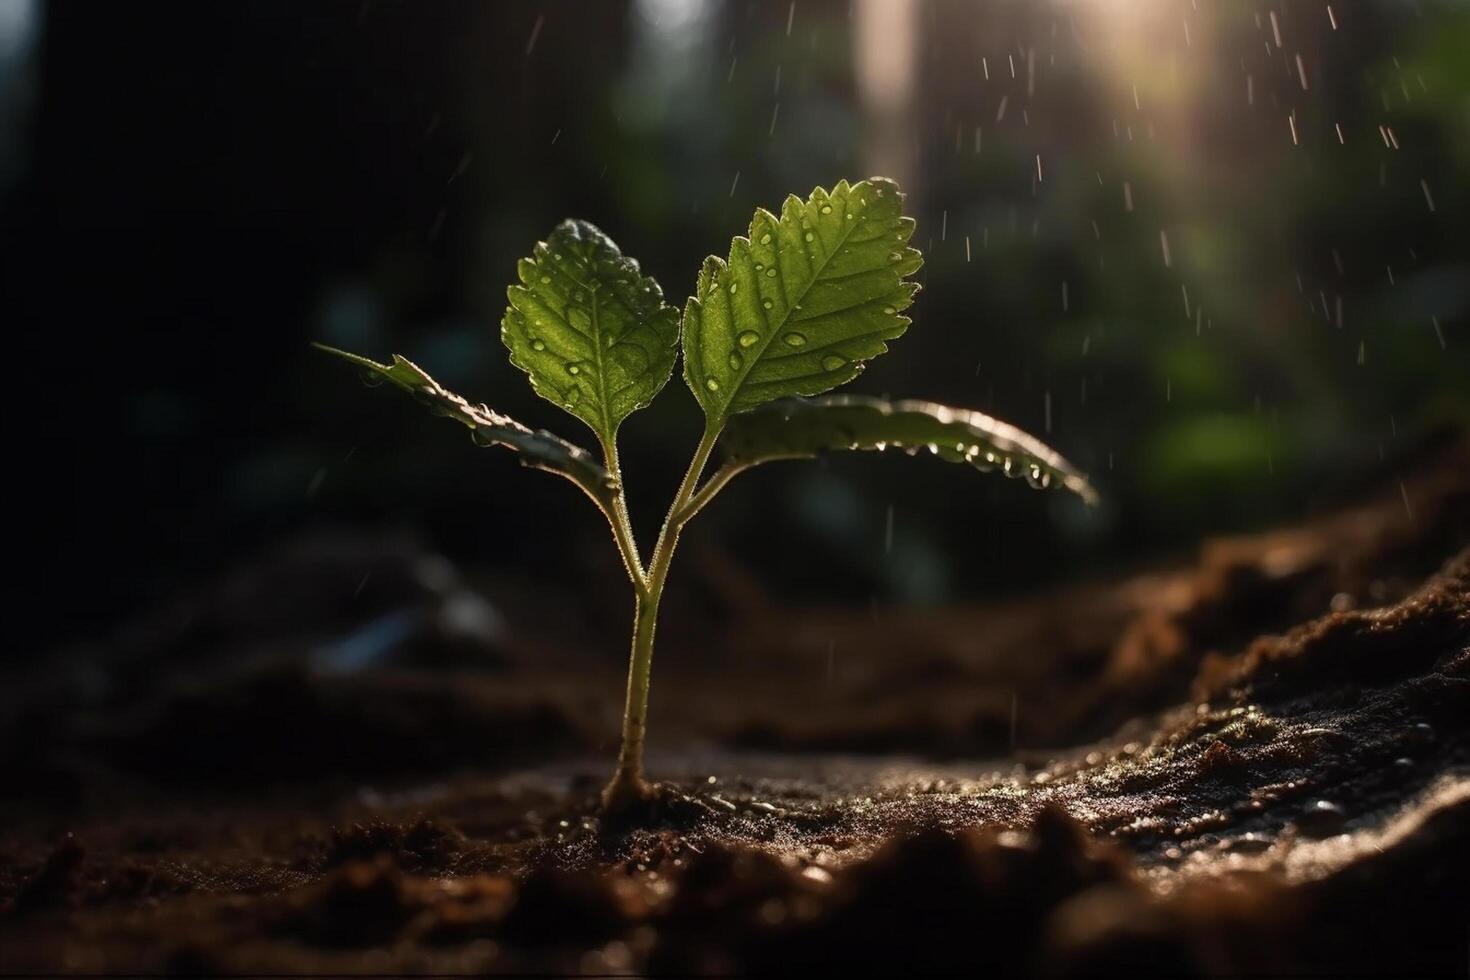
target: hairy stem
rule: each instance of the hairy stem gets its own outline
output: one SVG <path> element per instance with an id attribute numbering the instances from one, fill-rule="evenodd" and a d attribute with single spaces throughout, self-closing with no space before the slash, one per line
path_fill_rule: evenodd
<path id="1" fill-rule="evenodd" d="M 731 479 L 748 468 L 748 464 L 732 464 L 727 462 L 694 494 L 677 517 L 680 523 L 687 523 L 706 505 L 710 502 Z"/>
<path id="2" fill-rule="evenodd" d="M 670 508 L 651 557 L 644 588 L 640 591 L 636 604 L 621 747 L 617 771 L 603 793 L 604 808 L 609 811 L 624 809 L 648 796 L 648 788 L 643 779 L 642 758 L 646 727 L 651 666 L 658 610 L 663 589 L 682 528 L 691 515 L 689 505 L 720 431 L 719 427 L 711 425 L 706 429 Z"/>
<path id="3" fill-rule="evenodd" d="M 611 440 L 599 436 L 604 454 L 604 465 L 619 487 L 610 510 L 600 507 L 608 521 L 626 570 L 640 599 L 647 594 L 647 580 L 629 518 L 615 435 Z"/>

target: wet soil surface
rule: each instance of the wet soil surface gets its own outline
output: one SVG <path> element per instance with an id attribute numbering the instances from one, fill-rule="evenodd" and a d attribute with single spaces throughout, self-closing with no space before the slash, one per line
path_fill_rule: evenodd
<path id="1" fill-rule="evenodd" d="M 863 975 L 988 969 L 1035 975 L 1389 973 L 1466 975 L 1470 962 L 1470 452 L 1462 445 L 1427 459 L 1415 475 L 1301 527 L 1207 544 L 1197 561 L 1008 603 L 922 612 L 785 609 L 743 592 L 728 599 L 719 628 L 674 617 L 660 643 L 675 651 L 715 632 L 719 644 L 660 663 L 650 766 L 668 790 L 642 822 L 609 826 L 596 815 L 596 796 L 613 758 L 618 663 L 582 653 L 584 638 L 535 624 L 557 621 L 512 583 L 475 582 L 411 546 L 322 538 L 294 545 L 91 646 L 9 681 L 0 740 L 0 972 L 738 974 L 840 969 Z"/>

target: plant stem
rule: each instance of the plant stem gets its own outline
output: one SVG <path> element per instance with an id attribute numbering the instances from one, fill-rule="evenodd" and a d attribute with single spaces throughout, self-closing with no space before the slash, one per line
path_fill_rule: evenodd
<path id="1" fill-rule="evenodd" d="M 618 490 L 614 498 L 611 511 L 603 509 L 627 572 L 639 597 L 646 593 L 647 582 L 628 514 L 625 491 L 623 487 L 619 456 L 615 437 L 608 439 L 599 436 L 603 449 L 605 466 L 618 485 Z"/>
<path id="2" fill-rule="evenodd" d="M 713 476 L 694 494 L 677 517 L 680 523 L 687 523 L 735 476 L 747 469 L 748 465 L 727 463 L 715 472 Z"/>
<path id="3" fill-rule="evenodd" d="M 613 813 L 648 797 L 649 789 L 643 778 L 642 759 L 647 717 L 650 676 L 658 610 L 664 585 L 683 525 L 691 516 L 688 507 L 719 434 L 720 427 L 711 424 L 706 429 L 669 511 L 650 560 L 644 588 L 640 591 L 636 602 L 622 738 L 618 767 L 612 780 L 603 792 L 603 809 Z"/>

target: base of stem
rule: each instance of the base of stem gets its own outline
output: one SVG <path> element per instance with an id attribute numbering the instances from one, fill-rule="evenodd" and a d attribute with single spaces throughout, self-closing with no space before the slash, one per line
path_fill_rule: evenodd
<path id="1" fill-rule="evenodd" d="M 601 796 L 601 806 L 603 815 L 609 817 L 621 817 L 645 809 L 656 800 L 659 794 L 655 785 L 648 782 L 638 775 L 620 771 L 603 790 Z"/>

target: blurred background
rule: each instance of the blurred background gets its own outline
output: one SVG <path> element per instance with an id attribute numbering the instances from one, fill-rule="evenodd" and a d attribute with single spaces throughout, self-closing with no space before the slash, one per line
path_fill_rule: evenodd
<path id="1" fill-rule="evenodd" d="M 902 181 L 926 259 L 913 327 L 851 387 L 860 392 L 929 398 L 988 411 L 1037 433 L 1095 477 L 1101 508 L 935 462 L 865 455 L 767 467 L 741 478 L 692 528 L 680 560 L 699 570 L 670 603 L 692 616 L 709 589 L 790 603 L 925 607 L 1025 592 L 1193 553 L 1205 535 L 1302 520 L 1393 474 L 1420 448 L 1470 417 L 1470 6 L 1460 3 L 1131 0 L 1043 3 L 966 0 L 512 0 L 79 4 L 0 0 L 0 305 L 9 371 L 5 429 L 11 570 L 4 656 L 27 661 L 92 636 L 295 539 L 411 540 L 449 565 L 511 582 L 550 616 L 591 617 L 610 665 L 620 662 L 629 604 L 602 520 L 568 485 L 519 469 L 510 453 L 476 450 L 463 431 L 377 390 L 307 347 L 315 339 L 382 357 L 400 351 L 467 396 L 588 445 L 580 423 L 534 396 L 497 339 L 514 261 L 567 215 L 601 225 L 682 304 L 701 261 L 788 193 L 880 173 Z M 679 378 L 622 430 L 632 509 L 647 542 L 698 436 L 699 413 Z M 459 618 L 493 631 L 496 608 L 471 606 Z M 258 599 L 262 609 L 292 602 L 285 579 Z"/>

